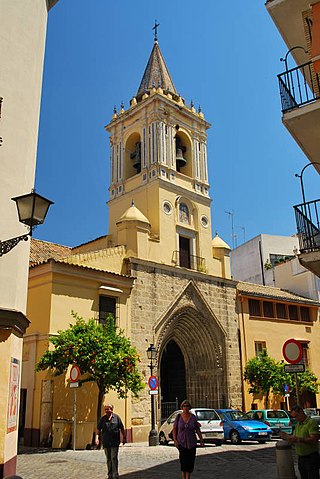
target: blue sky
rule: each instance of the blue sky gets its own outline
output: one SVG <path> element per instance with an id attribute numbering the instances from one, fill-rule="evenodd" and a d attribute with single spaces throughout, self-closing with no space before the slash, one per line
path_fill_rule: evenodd
<path id="1" fill-rule="evenodd" d="M 287 235 L 295 234 L 293 205 L 302 202 L 299 180 L 294 176 L 309 162 L 282 124 L 276 75 L 284 70 L 280 59 L 287 49 L 266 10 L 262 0 L 229 0 L 222 10 L 221 3 L 213 0 L 152 2 L 125 0 L 114 2 L 103 0 L 60 0 L 49 14 L 37 162 L 36 191 L 54 201 L 45 223 L 36 230 L 34 236 L 40 239 L 73 246 L 108 233 L 109 138 L 103 127 L 110 122 L 114 104 L 119 108 L 122 100 L 128 109 L 130 99 L 136 93 L 153 45 L 152 27 L 156 18 L 160 24 L 158 32 L 159 44 L 176 88 L 189 104 L 192 98 L 196 107 L 200 104 L 207 120 L 213 125 L 208 132 L 209 175 L 211 188 L 213 235 L 216 231 L 232 246 L 230 215 L 226 211 L 233 212 L 236 245 L 261 233 Z M 318 176 L 311 166 L 303 173 L 307 201 L 318 197 Z"/>

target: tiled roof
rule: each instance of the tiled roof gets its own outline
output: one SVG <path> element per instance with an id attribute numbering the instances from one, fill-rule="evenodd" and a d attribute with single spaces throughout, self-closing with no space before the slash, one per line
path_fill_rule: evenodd
<path id="1" fill-rule="evenodd" d="M 171 93 L 178 94 L 175 88 L 169 72 L 157 42 L 156 40 L 151 53 L 144 73 L 136 96 L 138 97 L 144 94 L 145 90 L 151 90 L 154 86 L 156 89 L 159 85 L 164 90 L 168 89 Z"/>
<path id="2" fill-rule="evenodd" d="M 316 301 L 279 288 L 250 283 L 244 282 L 237 282 L 237 290 L 241 295 L 267 298 L 276 300 L 280 300 L 288 302 L 303 303 L 320 307 L 320 303 Z"/>
<path id="3" fill-rule="evenodd" d="M 71 254 L 72 248 L 70 247 L 61 245 L 32 238 L 31 240 L 30 255 L 30 263 L 31 265 L 45 261 L 52 258 L 56 260 L 64 258 Z"/>

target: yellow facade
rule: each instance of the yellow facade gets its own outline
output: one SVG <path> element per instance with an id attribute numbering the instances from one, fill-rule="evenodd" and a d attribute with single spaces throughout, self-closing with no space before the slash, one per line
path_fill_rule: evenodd
<path id="1" fill-rule="evenodd" d="M 238 308 L 242 358 L 242 372 L 247 362 L 258 354 L 262 347 L 266 349 L 269 356 L 277 360 L 286 363 L 283 356 L 282 347 L 287 340 L 292 338 L 300 342 L 304 349 L 304 360 L 308 368 L 319 378 L 320 374 L 320 367 L 316 357 L 320 346 L 320 327 L 318 317 L 319 306 L 317 302 L 303 298 L 299 298 L 295 295 L 276 288 L 253 285 L 239 283 L 238 288 L 237 308 Z M 251 409 L 265 409 L 265 398 L 258 395 L 253 397 L 248 391 L 249 387 L 247 382 L 243 381 L 244 407 L 245 412 Z M 296 404 L 295 390 L 290 398 L 285 399 L 284 392 L 282 397 L 270 395 L 269 408 L 286 408 Z M 305 397 L 300 397 L 301 404 L 306 407 L 316 407 L 319 402 L 319 393 L 315 398 Z M 249 301 L 253 301 L 260 305 L 258 315 L 250 312 Z M 286 311 L 288 316 L 286 319 L 276 317 L 278 304 L 280 309 Z M 290 319 L 288 307 L 293 307 L 298 313 L 296 320 Z M 269 307 L 273 307 L 274 317 L 267 317 L 264 307 L 265 303 Z M 301 307 L 308 311 L 308 322 L 299 312 Z M 317 402 L 310 405 L 312 399 Z"/>

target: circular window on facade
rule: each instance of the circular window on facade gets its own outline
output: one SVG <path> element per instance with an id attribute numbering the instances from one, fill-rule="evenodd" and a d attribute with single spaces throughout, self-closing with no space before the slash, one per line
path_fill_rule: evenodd
<path id="1" fill-rule="evenodd" d="M 201 218 L 201 222 L 202 226 L 206 228 L 206 226 L 207 228 L 209 224 L 209 220 L 208 219 L 204 214 Z"/>
<path id="2" fill-rule="evenodd" d="M 167 215 L 168 213 L 168 215 L 172 213 L 172 206 L 170 202 L 166 201 L 164 201 L 163 204 L 163 210 Z"/>

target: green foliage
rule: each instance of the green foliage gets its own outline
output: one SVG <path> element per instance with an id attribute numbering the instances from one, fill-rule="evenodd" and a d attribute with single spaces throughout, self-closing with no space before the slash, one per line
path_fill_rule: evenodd
<path id="1" fill-rule="evenodd" d="M 269 396 L 271 391 L 274 395 L 283 396 L 284 392 L 284 385 L 288 384 L 291 390 L 295 391 L 295 376 L 296 375 L 284 372 L 284 367 L 283 363 L 268 356 L 267 351 L 265 350 L 258 356 L 253 358 L 247 362 L 244 373 L 244 378 L 249 384 L 249 394 L 257 394 L 262 393 L 265 397 L 265 407 L 268 408 L 269 404 Z M 298 373 L 298 380 L 299 395 L 306 391 L 317 393 L 318 391 L 318 385 L 316 376 L 312 372 L 307 369 L 304 373 Z"/>
<path id="2" fill-rule="evenodd" d="M 124 398 L 130 390 L 136 397 L 144 387 L 143 379 L 138 369 L 139 355 L 131 343 L 116 326 L 112 315 L 108 315 L 105 326 L 92 319 L 86 321 L 72 311 L 76 323 L 70 324 L 68 329 L 58 331 L 58 335 L 51 336 L 49 340 L 53 347 L 48 349 L 39 360 L 36 366 L 37 371 L 50 369 L 54 377 L 63 374 L 71 364 L 77 364 L 84 378 L 81 382 L 93 381 L 97 383 L 99 392 L 97 416 L 99 416 L 101 404 L 104 395 L 111 389 L 116 391 L 119 397 Z"/>

